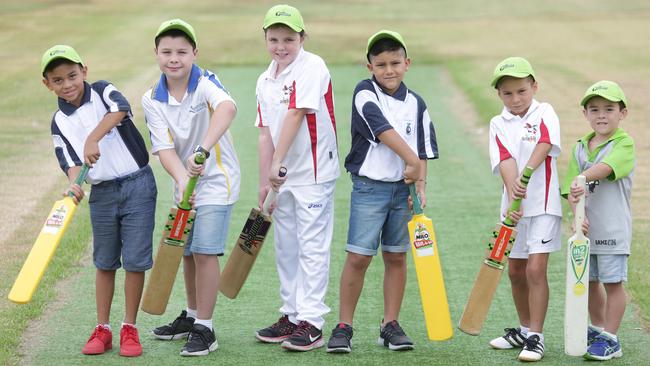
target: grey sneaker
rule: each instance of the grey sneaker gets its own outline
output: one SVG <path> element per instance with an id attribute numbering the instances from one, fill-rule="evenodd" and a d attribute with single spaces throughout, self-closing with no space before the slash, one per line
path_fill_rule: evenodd
<path id="1" fill-rule="evenodd" d="M 194 324 L 189 334 L 187 343 L 183 347 L 180 354 L 182 356 L 204 356 L 216 350 L 218 346 L 214 331 L 201 324 Z"/>
<path id="2" fill-rule="evenodd" d="M 191 317 L 187 317 L 187 313 L 184 309 L 180 315 L 171 323 L 155 328 L 152 332 L 155 337 L 162 340 L 173 340 L 187 338 L 188 335 L 194 323 L 195 319 Z"/>
<path id="3" fill-rule="evenodd" d="M 353 335 L 353 329 L 350 325 L 343 323 L 339 323 L 332 331 L 332 333 L 327 345 L 327 353 L 351 353 L 351 339 Z"/>
<path id="4" fill-rule="evenodd" d="M 413 343 L 409 337 L 405 333 L 397 321 L 398 320 L 394 320 L 380 327 L 380 336 L 378 340 L 378 344 L 387 347 L 391 350 L 412 350 L 414 347 Z"/>

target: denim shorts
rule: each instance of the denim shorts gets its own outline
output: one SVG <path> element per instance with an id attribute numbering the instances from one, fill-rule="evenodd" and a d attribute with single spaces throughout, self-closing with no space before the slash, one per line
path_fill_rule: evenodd
<path id="1" fill-rule="evenodd" d="M 622 254 L 602 255 L 604 254 L 591 254 L 589 266 L 590 266 L 590 281 L 597 281 L 603 283 L 612 283 L 627 282 L 627 267 L 628 255 Z"/>
<path id="2" fill-rule="evenodd" d="M 225 246 L 228 234 L 228 230 L 233 204 L 228 205 L 206 205 L 197 207 L 194 224 L 190 232 L 188 241 L 185 246 L 184 255 L 189 256 L 194 253 L 220 256 L 224 254 Z"/>
<path id="3" fill-rule="evenodd" d="M 400 253 L 407 252 L 410 248 L 409 235 L 407 226 L 412 216 L 408 206 L 409 188 L 403 181 L 395 182 L 385 182 L 373 180 L 368 178 L 351 174 L 353 186 L 351 194 L 349 228 L 346 250 L 353 253 L 370 256 L 376 255 L 381 241 L 382 251 Z"/>
<path id="4" fill-rule="evenodd" d="M 89 201 L 91 220 L 93 232 L 93 260 L 96 268 L 103 270 L 116 270 L 122 266 L 126 271 L 135 272 L 141 272 L 152 268 L 152 236 L 154 228 L 157 191 L 155 179 L 151 169 L 148 165 L 132 173 L 113 180 L 101 182 L 92 186 Z"/>

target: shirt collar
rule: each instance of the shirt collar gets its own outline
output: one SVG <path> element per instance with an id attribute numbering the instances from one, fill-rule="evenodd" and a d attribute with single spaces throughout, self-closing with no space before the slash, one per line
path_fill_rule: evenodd
<path id="1" fill-rule="evenodd" d="M 373 74 L 372 79 L 373 83 L 375 83 L 383 93 L 393 98 L 401 101 L 405 101 L 408 93 L 408 89 L 403 82 L 400 82 L 400 85 L 395 93 L 391 95 L 385 92 Z"/>
<path id="2" fill-rule="evenodd" d="M 526 113 L 523 117 L 521 117 L 522 120 L 526 120 L 530 114 L 534 112 L 539 106 L 540 104 L 537 100 L 533 99 L 531 104 Z M 501 115 L 503 119 L 507 120 L 511 120 L 519 116 L 512 114 L 504 105 Z"/>
<path id="3" fill-rule="evenodd" d="M 169 91 L 167 87 L 166 74 L 162 73 L 155 89 L 153 93 L 153 99 L 157 100 L 164 103 L 169 103 Z M 190 93 L 194 92 L 197 89 L 199 80 L 202 73 L 201 69 L 197 65 L 193 64 L 192 69 L 190 73 L 187 92 Z"/>
<path id="4" fill-rule="evenodd" d="M 603 142 L 598 146 L 596 147 L 600 147 L 610 142 L 621 138 L 626 136 L 627 134 L 623 129 L 619 127 L 617 129 L 612 136 L 610 136 L 608 140 Z M 588 147 L 589 141 L 596 135 L 595 131 L 591 131 L 579 139 L 578 142 L 581 142 L 584 146 Z"/>
<path id="5" fill-rule="evenodd" d="M 80 106 L 78 107 L 68 102 L 64 99 L 60 97 L 58 99 L 58 104 L 59 108 L 62 112 L 68 116 L 72 114 L 80 107 L 84 104 L 90 101 L 91 93 L 91 89 L 90 84 L 84 81 L 84 92 Z"/>
<path id="6" fill-rule="evenodd" d="M 302 47 L 301 48 L 295 60 L 284 69 L 278 76 L 278 78 L 281 76 L 290 72 L 299 59 L 302 59 L 306 53 Z M 277 79 L 273 77 L 274 73 L 274 71 L 277 67 L 277 62 L 274 60 L 272 60 L 267 70 L 267 79 Z"/>

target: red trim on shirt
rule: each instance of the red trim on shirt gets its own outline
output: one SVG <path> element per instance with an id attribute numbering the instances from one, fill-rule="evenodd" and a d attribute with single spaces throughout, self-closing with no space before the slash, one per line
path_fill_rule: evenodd
<path id="1" fill-rule="evenodd" d="M 552 171 L 552 167 L 551 162 L 552 164 L 552 158 L 551 156 L 547 156 L 545 160 L 545 172 L 546 176 L 545 177 L 545 213 L 547 210 L 548 198 L 549 194 L 549 190 L 551 179 Z"/>
<path id="2" fill-rule="evenodd" d="M 292 86 L 289 103 L 288 108 L 289 109 L 296 109 L 296 86 L 295 79 L 292 84 Z"/>
<path id="3" fill-rule="evenodd" d="M 335 119 L 333 99 L 332 85 L 331 80 L 330 80 L 326 94 L 324 96 L 325 101 L 329 114 L 331 121 L 335 134 L 336 140 L 337 138 L 336 123 Z"/>
<path id="4" fill-rule="evenodd" d="M 311 145 L 313 166 L 314 172 L 314 178 L 316 183 L 317 179 L 317 127 L 316 116 L 314 113 L 306 114 L 307 123 L 310 137 Z"/>
<path id="5" fill-rule="evenodd" d="M 547 128 L 542 118 L 540 125 L 540 137 L 538 141 L 538 145 L 540 143 L 544 143 L 551 144 L 550 136 Z"/>
<path id="6" fill-rule="evenodd" d="M 508 159 L 512 157 L 508 150 L 505 147 L 500 141 L 498 137 L 499 136 L 495 136 L 497 145 L 498 145 L 500 157 L 500 161 L 503 161 Z"/>
<path id="7" fill-rule="evenodd" d="M 257 110 L 259 117 L 259 126 L 257 127 L 265 127 L 263 123 L 261 111 L 260 103 L 258 103 Z"/>

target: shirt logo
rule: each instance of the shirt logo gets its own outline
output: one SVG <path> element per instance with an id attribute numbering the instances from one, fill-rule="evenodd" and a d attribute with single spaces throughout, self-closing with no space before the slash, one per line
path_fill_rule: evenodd
<path id="1" fill-rule="evenodd" d="M 322 208 L 322 203 L 309 203 L 308 205 L 308 209 L 317 208 Z"/>
<path id="2" fill-rule="evenodd" d="M 524 127 L 526 131 L 524 136 L 522 136 L 522 141 L 533 142 L 537 141 L 537 126 L 535 125 L 531 125 L 529 122 L 525 123 Z"/>
<path id="3" fill-rule="evenodd" d="M 594 180 L 596 181 L 589 182 L 588 185 L 589 193 L 594 193 L 594 192 L 596 188 L 599 184 L 599 180 Z"/>
<path id="4" fill-rule="evenodd" d="M 617 243 L 616 239 L 606 239 L 602 240 L 595 240 L 595 245 L 600 246 L 616 246 L 617 244 Z"/>
<path id="5" fill-rule="evenodd" d="M 192 113 L 198 113 L 205 109 L 207 106 L 206 104 L 202 103 L 194 106 L 190 106 L 190 108 L 189 112 Z"/>
<path id="6" fill-rule="evenodd" d="M 291 93 L 292 95 L 294 91 L 294 87 L 295 86 L 291 85 L 290 86 L 284 85 L 282 90 L 283 92 L 283 96 L 280 102 L 283 104 L 284 104 L 288 105 L 290 101 Z"/>
<path id="7" fill-rule="evenodd" d="M 550 240 L 551 242 L 553 238 L 546 240 L 542 239 L 541 242 L 542 244 L 546 244 L 550 242 Z"/>
<path id="8" fill-rule="evenodd" d="M 407 136 L 410 136 L 412 133 L 412 123 L 410 122 L 406 122 L 406 126 L 405 131 Z"/>

